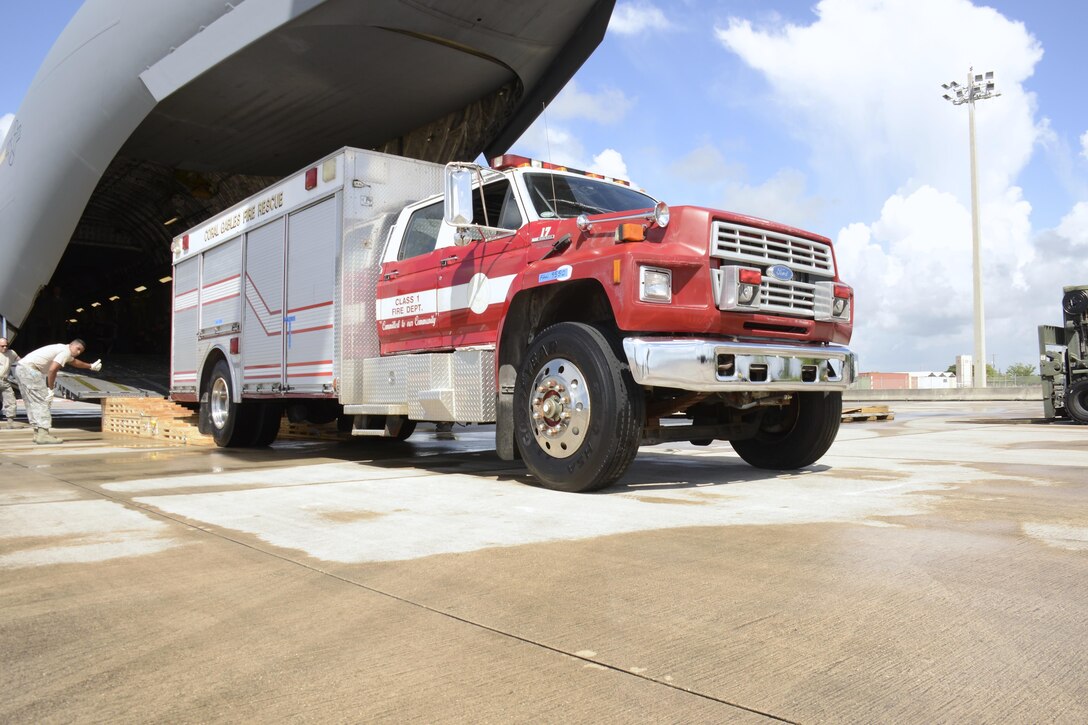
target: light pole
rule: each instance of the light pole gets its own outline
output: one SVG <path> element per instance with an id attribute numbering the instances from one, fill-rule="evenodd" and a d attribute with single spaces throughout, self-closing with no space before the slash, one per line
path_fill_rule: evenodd
<path id="1" fill-rule="evenodd" d="M 948 92 L 942 97 L 955 105 L 967 104 L 969 109 L 969 132 L 972 214 L 974 327 L 974 387 L 986 387 L 984 308 L 981 277 L 980 229 L 976 153 L 974 104 L 976 100 L 982 100 L 1002 95 L 994 92 L 993 71 L 988 71 L 984 74 L 975 74 L 972 66 L 967 75 L 967 85 L 961 85 L 955 80 L 941 85 Z"/>

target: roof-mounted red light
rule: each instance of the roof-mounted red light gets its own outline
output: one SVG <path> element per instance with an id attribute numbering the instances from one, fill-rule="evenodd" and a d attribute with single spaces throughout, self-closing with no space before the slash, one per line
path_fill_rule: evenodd
<path id="1" fill-rule="evenodd" d="M 189 235 L 185 234 L 182 238 L 182 251 L 188 251 L 189 247 Z"/>
<path id="2" fill-rule="evenodd" d="M 318 170 L 316 167 L 309 169 L 305 172 L 305 190 L 311 190 L 317 186 L 317 176 Z"/>
<path id="3" fill-rule="evenodd" d="M 490 164 L 493 169 L 502 170 L 538 165 L 539 163 L 534 164 L 533 160 L 523 156 L 512 154 L 505 154 L 491 159 Z"/>
<path id="4" fill-rule="evenodd" d="M 504 170 L 529 167 L 568 172 L 591 178 L 599 179 L 623 185 L 630 186 L 630 182 L 625 180 L 605 176 L 597 173 L 589 172 L 560 165 L 549 162 L 545 162 L 514 154 L 507 154 L 490 159 L 491 168 L 497 170 Z"/>

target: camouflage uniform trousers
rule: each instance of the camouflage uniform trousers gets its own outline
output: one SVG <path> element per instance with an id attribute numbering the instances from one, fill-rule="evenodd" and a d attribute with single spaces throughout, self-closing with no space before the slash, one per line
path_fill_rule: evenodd
<path id="1" fill-rule="evenodd" d="M 9 420 L 15 420 L 15 392 L 12 388 L 11 383 L 6 380 L 0 380 L 0 394 L 3 398 L 3 416 Z"/>
<path id="2" fill-rule="evenodd" d="M 15 419 L 17 408 L 16 397 L 11 383 L 4 379 L 0 379 L 0 397 L 2 397 L 2 411 L 3 415 L 9 422 Z"/>
<path id="3" fill-rule="evenodd" d="M 33 428 L 43 428 L 47 430 L 51 428 L 50 392 L 47 386 L 46 378 L 41 372 L 34 368 L 26 365 L 19 365 L 16 369 L 16 376 L 19 382 L 29 422 Z"/>

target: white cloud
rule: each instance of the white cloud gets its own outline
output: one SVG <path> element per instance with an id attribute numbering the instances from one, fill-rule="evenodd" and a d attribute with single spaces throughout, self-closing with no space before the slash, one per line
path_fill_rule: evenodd
<path id="1" fill-rule="evenodd" d="M 561 92 L 545 112 L 553 118 L 565 120 L 580 118 L 604 124 L 612 124 L 620 122 L 635 103 L 628 97 L 621 91 L 613 88 L 605 88 L 596 94 L 583 91 L 579 88 L 577 82 L 572 80 Z"/>
<path id="2" fill-rule="evenodd" d="M 729 178 L 742 178 L 745 170 L 738 164 L 730 164 L 722 153 L 713 144 L 704 144 L 669 165 L 669 173 L 686 182 L 705 184 L 713 184 Z"/>
<path id="3" fill-rule="evenodd" d="M 976 117 L 980 148 L 985 148 L 985 164 L 981 165 L 983 190 L 1006 187 L 1029 159 L 1037 133 L 1032 117 L 1034 100 L 1021 86 L 1041 57 L 1043 50 L 1022 24 L 1009 21 L 992 9 L 975 7 L 967 0 L 821 0 L 814 9 L 818 19 L 809 26 L 785 25 L 769 30 L 756 30 L 749 21 L 734 18 L 716 32 L 720 41 L 749 65 L 765 74 L 772 87 L 774 108 L 787 111 L 799 135 L 810 144 L 817 167 L 825 174 L 851 175 L 854 181 L 894 189 L 906 178 L 956 191 L 961 198 L 967 189 L 967 112 L 942 100 L 940 83 L 956 79 L 963 83 L 969 66 L 995 70 L 1001 98 L 978 102 Z"/>
<path id="4" fill-rule="evenodd" d="M 769 97 L 760 101 L 810 148 L 813 180 L 821 198 L 832 198 L 855 219 L 838 233 L 837 253 L 841 274 L 858 291 L 854 342 L 865 370 L 941 369 L 972 347 L 972 282 L 970 197 L 966 110 L 941 100 L 940 83 L 956 79 L 963 84 L 969 66 L 994 71 L 1001 97 L 978 102 L 976 111 L 988 349 L 997 355 L 999 365 L 1034 359 L 1035 326 L 1045 321 L 1027 317 L 1042 309 L 1034 306 L 1055 283 L 1042 274 L 1030 223 L 1031 208 L 1014 182 L 1031 157 L 1035 144 L 1051 137 L 1046 120 L 1036 121 L 1035 97 L 1021 87 L 1042 56 L 1042 47 L 1023 25 L 965 0 L 822 0 L 814 7 L 816 21 L 806 26 L 781 23 L 759 30 L 748 20 L 734 18 L 716 31 L 719 42 L 768 79 Z M 1046 239 L 1065 251 L 1088 229 L 1088 207 L 1075 211 Z M 782 171 L 768 188 L 798 197 L 797 179 Z M 863 211 L 881 206 L 879 215 Z"/>
<path id="5" fill-rule="evenodd" d="M 668 165 L 665 172 L 675 181 L 687 189 L 679 196 L 691 203 L 702 203 L 725 210 L 805 228 L 818 227 L 824 202 L 819 198 L 808 194 L 806 174 L 796 169 L 782 169 L 761 183 L 750 180 L 748 169 L 741 163 L 729 161 L 725 154 L 712 143 L 704 143 Z"/>
<path id="6" fill-rule="evenodd" d="M 14 114 L 9 113 L 0 116 L 0 143 L 2 143 L 6 136 L 15 118 Z"/>
<path id="7" fill-rule="evenodd" d="M 621 153 L 613 149 L 608 148 L 595 156 L 587 170 L 592 172 L 601 174 L 605 176 L 627 180 L 629 177 L 628 169 Z"/>
<path id="8" fill-rule="evenodd" d="M 723 203 L 725 209 L 752 216 L 759 217 L 803 228 L 812 227 L 819 215 L 822 204 L 820 200 L 806 195 L 806 181 L 804 173 L 793 169 L 783 169 L 762 184 L 754 186 L 738 182 L 728 183 Z"/>
<path id="9" fill-rule="evenodd" d="M 1088 131 L 1080 136 L 1081 150 L 1081 155 L 1086 158 L 1088 158 Z"/>
<path id="10" fill-rule="evenodd" d="M 614 10 L 609 23 L 608 29 L 622 35 L 634 35 L 647 30 L 659 30 L 671 27 L 671 23 L 663 12 L 653 4 L 646 2 L 640 1 L 636 2 L 619 2 Z"/>
<path id="11" fill-rule="evenodd" d="M 1076 204 L 1069 214 L 1063 218 L 1056 230 L 1059 235 L 1069 240 L 1071 246 L 1088 246 L 1088 203 L 1081 202 Z"/>
<path id="12" fill-rule="evenodd" d="M 884 205 L 879 219 L 870 225 L 855 222 L 838 232 L 836 254 L 841 276 L 855 288 L 858 311 L 853 342 L 865 370 L 943 369 L 959 355 L 973 350 L 973 276 L 971 210 L 948 193 L 926 186 L 907 194 L 894 194 Z M 999 366 L 1035 360 L 1035 327 L 1048 319 L 1047 308 L 1035 290 L 1053 291 L 1061 264 L 1068 264 L 1070 253 L 1046 256 L 1054 262 L 1037 261 L 1029 220 L 1031 209 L 1018 187 L 1010 187 L 1004 196 L 982 207 L 981 237 L 988 358 L 997 357 Z M 1068 226 L 1088 233 L 1088 207 L 1083 218 L 1072 218 Z M 1071 244 L 1066 237 L 1053 231 L 1054 243 L 1065 251 Z"/>
<path id="13" fill-rule="evenodd" d="M 537 119 L 512 147 L 511 151 L 528 156 L 532 158 L 578 168 L 586 168 L 589 158 L 580 139 L 566 127 L 552 123 L 548 123 L 543 119 Z"/>
<path id="14" fill-rule="evenodd" d="M 612 148 L 606 148 L 595 154 L 588 152 L 580 139 L 563 121 L 582 120 L 604 125 L 620 121 L 633 104 L 621 91 L 606 88 L 595 94 L 582 91 L 573 80 L 558 96 L 546 112 L 539 117 L 513 146 L 512 150 L 534 158 L 618 178 L 629 179 L 627 166 L 620 152 Z"/>

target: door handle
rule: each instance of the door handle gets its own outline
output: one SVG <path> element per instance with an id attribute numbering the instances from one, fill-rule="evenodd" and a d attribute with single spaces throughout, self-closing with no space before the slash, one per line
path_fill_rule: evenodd
<path id="1" fill-rule="evenodd" d="M 388 281 L 398 276 L 399 274 L 399 270 L 393 270 L 383 275 L 383 280 Z"/>
<path id="2" fill-rule="evenodd" d="M 450 264 L 459 260 L 459 257 L 456 255 L 451 255 L 451 256 L 444 258 L 440 260 L 440 265 L 444 267 Z"/>

